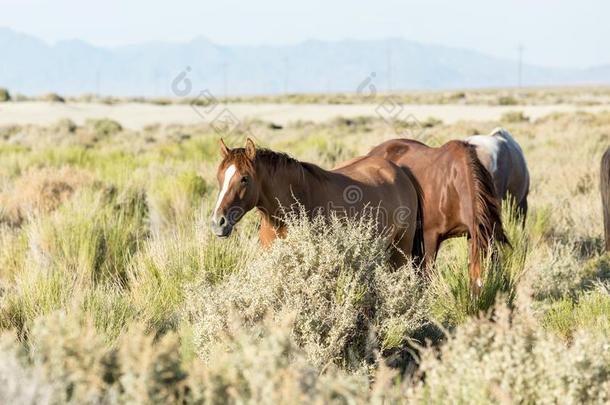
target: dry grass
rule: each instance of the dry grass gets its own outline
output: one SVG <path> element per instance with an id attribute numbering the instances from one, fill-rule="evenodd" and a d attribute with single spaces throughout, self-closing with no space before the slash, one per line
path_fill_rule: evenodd
<path id="1" fill-rule="evenodd" d="M 93 181 L 92 177 L 85 172 L 68 167 L 57 169 L 52 168 L 32 169 L 22 175 L 14 182 L 12 187 L 0 193 L 0 223 L 4 222 L 16 226 L 20 225 L 27 217 L 53 211 L 70 198 L 77 189 L 90 185 Z"/>
<path id="2" fill-rule="evenodd" d="M 391 273 L 386 266 L 386 253 L 366 221 L 324 224 L 293 218 L 289 237 L 263 252 L 256 242 L 257 215 L 247 215 L 229 240 L 214 239 L 206 227 L 216 193 L 217 135 L 209 125 L 153 126 L 133 132 L 107 120 L 80 126 L 65 120 L 49 127 L 17 126 L 0 129 L 0 327 L 5 331 L 0 341 L 0 401 L 6 403 L 296 403 L 447 403 L 599 403 L 608 401 L 609 294 L 610 258 L 602 253 L 598 162 L 610 141 L 610 113 L 553 114 L 535 121 L 516 114 L 505 117 L 503 123 L 474 121 L 448 125 L 433 119 L 425 120 L 423 139 L 432 144 L 490 130 L 499 124 L 507 126 L 524 148 L 531 172 L 530 214 L 524 229 L 503 210 L 513 249 L 502 251 L 498 262 L 487 261 L 482 299 L 473 302 L 468 291 L 465 240 L 445 244 L 429 283 L 422 282 L 409 267 Z M 230 144 L 241 144 L 249 128 L 259 143 L 329 167 L 395 135 L 394 128 L 380 119 L 339 119 L 323 124 L 300 122 L 276 129 L 261 121 L 247 122 L 227 139 Z M 530 96 L 489 92 L 483 95 L 496 101 L 509 96 L 534 103 L 557 96 L 552 92 Z M 414 130 L 406 123 L 394 123 L 399 130 Z M 457 98 L 472 98 L 469 92 Z"/>
<path id="3" fill-rule="evenodd" d="M 446 104 L 525 105 L 560 104 L 590 105 L 607 104 L 610 99 L 610 89 L 606 87 L 575 87 L 553 88 L 493 89 L 438 91 L 414 91 L 386 94 L 380 96 L 388 96 L 405 104 Z M 318 94 L 292 94 L 265 96 L 234 96 L 220 99 L 224 103 L 279 103 L 302 104 L 353 104 L 370 102 L 370 96 L 367 91 L 362 94 L 352 93 Z M 174 104 L 181 102 L 190 103 L 194 100 L 185 100 L 135 97 L 135 98 L 98 97 L 91 95 L 69 98 L 69 101 L 84 102 L 95 102 L 107 104 L 115 104 L 125 102 L 145 102 L 160 105 Z"/>

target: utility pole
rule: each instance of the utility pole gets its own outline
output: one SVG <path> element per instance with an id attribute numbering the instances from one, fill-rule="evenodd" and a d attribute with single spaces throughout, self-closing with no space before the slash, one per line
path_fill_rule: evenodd
<path id="1" fill-rule="evenodd" d="M 100 69 L 96 70 L 96 97 L 100 97 L 100 78 L 101 74 L 100 73 Z"/>
<path id="2" fill-rule="evenodd" d="M 521 43 L 518 46 L 518 88 L 522 88 L 522 75 L 523 69 L 522 64 L 523 66 L 523 55 L 524 47 Z"/>
<path id="3" fill-rule="evenodd" d="M 289 66 L 289 62 L 288 57 L 285 57 L 284 60 L 284 68 L 285 70 L 284 75 L 283 92 L 285 95 L 288 94 L 288 86 Z"/>
<path id="4" fill-rule="evenodd" d="M 226 103 L 228 95 L 228 65 L 225 61 L 222 66 L 223 78 L 223 88 L 225 103 Z"/>
<path id="5" fill-rule="evenodd" d="M 387 67 L 388 87 L 388 93 L 392 93 L 392 51 L 390 42 L 388 40 L 387 55 Z"/>

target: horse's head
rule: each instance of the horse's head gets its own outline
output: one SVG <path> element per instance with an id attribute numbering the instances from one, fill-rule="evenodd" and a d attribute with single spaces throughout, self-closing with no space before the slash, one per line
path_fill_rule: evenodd
<path id="1" fill-rule="evenodd" d="M 249 137 L 244 148 L 229 149 L 221 138 L 220 145 L 220 150 L 223 159 L 218 168 L 217 177 L 220 189 L 219 195 L 211 219 L 211 228 L 218 237 L 228 237 L 231 233 L 234 226 L 243 216 L 247 212 L 255 207 L 259 197 L 260 185 L 255 172 L 255 166 L 256 148 L 254 143 Z"/>

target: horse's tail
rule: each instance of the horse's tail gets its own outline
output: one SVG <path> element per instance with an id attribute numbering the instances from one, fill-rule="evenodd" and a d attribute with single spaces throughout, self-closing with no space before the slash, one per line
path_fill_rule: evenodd
<path id="1" fill-rule="evenodd" d="M 601 162 L 600 185 L 602 200 L 602 205 L 605 239 L 605 250 L 610 252 L 610 148 L 608 148 L 604 154 Z"/>
<path id="2" fill-rule="evenodd" d="M 424 212 L 423 208 L 424 200 L 423 192 L 421 187 L 410 171 L 408 174 L 416 191 L 417 197 L 417 206 L 416 229 L 414 237 L 411 255 L 418 267 L 421 267 L 424 263 L 425 255 L 424 232 L 423 222 Z"/>
<path id="3" fill-rule="evenodd" d="M 490 246 L 491 240 L 504 244 L 510 245 L 501 221 L 501 211 L 500 202 L 496 195 L 495 188 L 491 175 L 477 157 L 475 146 L 464 143 L 467 151 L 467 159 L 472 189 L 473 224 L 470 237 L 473 239 L 473 257 L 478 258 L 479 254 L 487 252 Z"/>

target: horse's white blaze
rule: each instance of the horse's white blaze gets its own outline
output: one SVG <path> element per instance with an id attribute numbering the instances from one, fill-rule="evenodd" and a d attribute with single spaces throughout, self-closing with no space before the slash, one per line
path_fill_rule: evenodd
<path id="1" fill-rule="evenodd" d="M 223 184 L 218 197 L 214 211 L 214 219 L 216 219 L 218 210 L 224 198 L 224 197 L 228 190 L 229 185 L 233 176 L 234 176 L 236 172 L 236 168 L 234 164 L 232 164 L 225 170 Z"/>
<path id="2" fill-rule="evenodd" d="M 488 153 L 490 161 L 490 167 L 489 169 L 492 175 L 497 169 L 497 161 L 500 148 L 500 143 L 501 141 L 491 136 L 485 135 L 474 135 L 465 139 L 470 144 L 472 144 L 482 148 Z"/>

